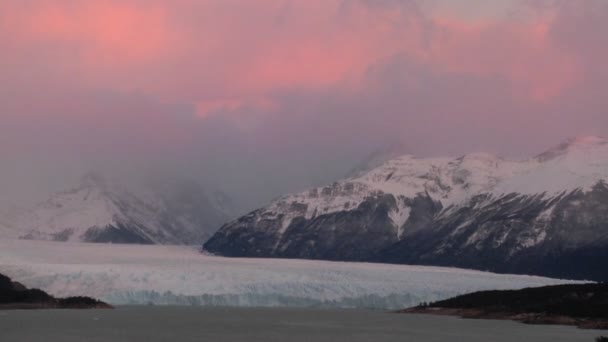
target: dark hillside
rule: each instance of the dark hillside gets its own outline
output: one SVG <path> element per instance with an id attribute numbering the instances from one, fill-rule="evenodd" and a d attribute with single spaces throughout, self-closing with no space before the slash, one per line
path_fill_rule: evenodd
<path id="1" fill-rule="evenodd" d="M 608 328 L 608 283 L 591 284 L 562 285 L 516 290 L 494 291 L 485 291 L 468 294 L 402 311 L 408 313 L 416 313 L 454 315 L 469 318 L 486 318 L 509 319 L 517 320 L 526 323 L 551 324 L 563 324 L 576 325 L 582 327 L 604 329 Z"/>
<path id="2" fill-rule="evenodd" d="M 105 308 L 111 308 L 111 306 L 105 303 L 89 297 L 78 297 L 56 298 L 39 289 L 28 289 L 18 282 L 14 282 L 7 276 L 0 274 L 0 309 L 50 309 Z"/>

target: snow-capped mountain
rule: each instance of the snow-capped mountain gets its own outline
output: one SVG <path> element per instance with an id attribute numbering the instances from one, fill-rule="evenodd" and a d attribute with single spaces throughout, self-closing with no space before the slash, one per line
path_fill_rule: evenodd
<path id="1" fill-rule="evenodd" d="M 504 272 L 537 274 L 577 278 L 608 279 L 608 269 L 601 260 L 608 260 L 608 140 L 596 136 L 571 139 L 544 153 L 523 161 L 509 161 L 484 153 L 469 154 L 458 158 L 418 158 L 408 155 L 393 159 L 362 175 L 336 182 L 331 185 L 284 197 L 221 228 L 203 247 L 210 252 L 232 256 L 252 256 L 374 261 L 467 267 Z"/>
<path id="2" fill-rule="evenodd" d="M 12 236 L 27 239 L 66 241 L 128 243 L 155 244 L 195 244 L 206 239 L 224 222 L 232 216 L 232 207 L 226 196 L 220 193 L 208 193 L 196 182 L 163 182 L 128 188 L 114 181 L 108 181 L 99 175 L 87 174 L 76 188 L 55 194 L 47 201 L 21 215 L 9 225 Z"/>

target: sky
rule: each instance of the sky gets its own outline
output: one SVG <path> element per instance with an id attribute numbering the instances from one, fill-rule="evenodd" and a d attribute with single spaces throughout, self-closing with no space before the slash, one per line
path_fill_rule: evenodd
<path id="1" fill-rule="evenodd" d="M 141 177 L 157 174 L 178 178 L 192 178 L 227 192 L 246 208 L 254 208 L 279 195 L 339 179 L 376 149 L 398 142 L 409 152 L 421 156 L 454 155 L 485 150 L 510 159 L 531 156 L 574 135 L 608 135 L 608 34 L 608 1 L 600 0 L 120 0 L 2 0 L 0 4 L 0 208 L 42 200 L 49 192 L 71 185 L 87 170 Z"/>

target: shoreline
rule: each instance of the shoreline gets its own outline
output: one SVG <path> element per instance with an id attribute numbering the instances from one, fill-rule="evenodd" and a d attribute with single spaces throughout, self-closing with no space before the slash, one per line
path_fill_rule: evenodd
<path id="1" fill-rule="evenodd" d="M 466 319 L 509 320 L 532 325 L 552 325 L 575 326 L 582 329 L 608 330 L 608 320 L 588 319 L 562 315 L 550 315 L 542 313 L 521 313 L 499 312 L 489 312 L 481 309 L 432 307 L 420 308 L 422 307 L 416 307 L 397 311 L 395 313 L 404 314 L 415 314 L 456 317 Z"/>

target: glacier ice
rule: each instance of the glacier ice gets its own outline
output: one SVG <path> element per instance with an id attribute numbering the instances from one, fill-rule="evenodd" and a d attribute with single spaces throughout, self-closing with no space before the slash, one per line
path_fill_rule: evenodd
<path id="1" fill-rule="evenodd" d="M 57 296 L 87 295 L 99 298 L 116 305 L 140 305 L 145 304 L 166 305 L 250 306 L 328 307 L 353 308 L 395 309 L 438 300 L 473 291 L 492 289 L 516 289 L 525 287 L 564 283 L 568 281 L 531 276 L 502 275 L 470 270 L 416 266 L 302 260 L 226 258 L 201 254 L 196 248 L 181 246 L 153 246 L 69 243 L 1 239 L 0 244 L 0 271 L 30 287 L 40 288 Z"/>

